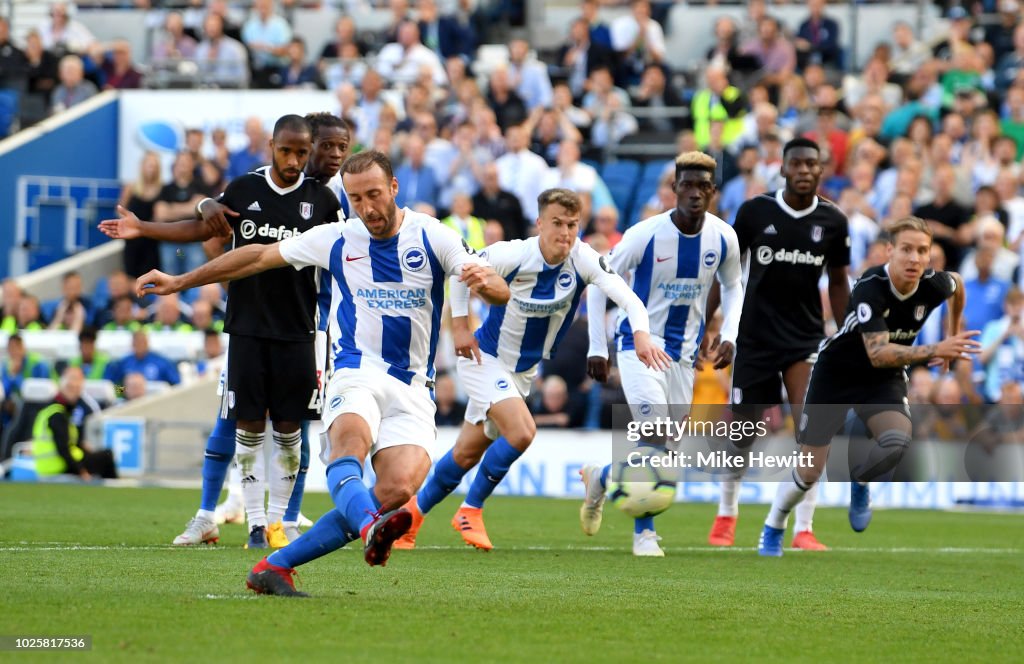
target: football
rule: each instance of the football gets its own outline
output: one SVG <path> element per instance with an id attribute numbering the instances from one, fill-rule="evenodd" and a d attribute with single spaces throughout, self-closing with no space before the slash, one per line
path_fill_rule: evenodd
<path id="1" fill-rule="evenodd" d="M 613 505 L 631 517 L 638 518 L 658 515 L 670 507 L 676 495 L 677 469 L 649 463 L 653 457 L 665 457 L 664 450 L 651 447 L 640 447 L 629 455 L 627 459 L 614 462 L 608 481 L 608 497 Z"/>

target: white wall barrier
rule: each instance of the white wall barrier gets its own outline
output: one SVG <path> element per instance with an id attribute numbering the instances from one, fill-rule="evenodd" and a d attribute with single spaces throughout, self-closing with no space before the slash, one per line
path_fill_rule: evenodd
<path id="1" fill-rule="evenodd" d="M 556 431 L 540 429 L 532 446 L 516 463 L 496 490 L 496 495 L 582 498 L 583 492 L 577 473 L 584 464 L 606 462 L 613 456 L 610 432 L 578 431 Z M 1024 482 L 936 482 L 900 482 L 873 485 L 872 502 L 874 507 L 893 508 L 948 509 L 963 501 L 1024 502 Z M 676 500 L 686 502 L 717 502 L 719 494 L 717 484 L 706 480 L 680 483 Z M 744 483 L 740 498 L 743 503 L 770 503 L 776 493 L 777 483 L 750 481 Z M 849 484 L 844 482 L 823 482 L 819 494 L 819 504 L 827 506 L 847 506 L 849 502 Z M 306 484 L 307 491 L 326 492 L 325 466 L 318 458 L 319 443 L 315 438 L 311 443 L 311 464 Z M 459 429 L 443 428 L 438 431 L 437 440 L 428 446 L 432 458 L 435 462 L 454 445 Z M 476 470 L 467 474 L 458 490 L 461 494 L 467 492 Z M 956 443 L 933 443 L 935 447 L 956 448 Z M 372 472 L 368 472 L 365 482 L 372 485 Z"/>

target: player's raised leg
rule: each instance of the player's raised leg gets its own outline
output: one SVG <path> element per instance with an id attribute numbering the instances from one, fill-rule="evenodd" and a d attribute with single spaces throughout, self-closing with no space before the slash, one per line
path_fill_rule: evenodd
<path id="1" fill-rule="evenodd" d="M 522 455 L 532 442 L 536 433 L 535 423 L 523 399 L 513 398 L 495 403 L 487 414 L 502 435 L 490 445 L 485 454 L 465 500 L 453 518 L 452 525 L 460 534 L 466 543 L 482 550 L 490 550 L 492 545 L 484 526 L 482 511 L 484 503 L 505 476 L 513 463 Z"/>

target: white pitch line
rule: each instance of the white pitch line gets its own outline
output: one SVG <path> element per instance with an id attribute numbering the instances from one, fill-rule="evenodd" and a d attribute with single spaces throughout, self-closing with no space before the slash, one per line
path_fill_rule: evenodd
<path id="1" fill-rule="evenodd" d="M 24 546 L 0 546 L 0 552 L 81 551 L 173 551 L 188 550 L 211 551 L 234 551 L 236 547 L 211 545 L 183 547 L 169 545 L 157 546 L 131 546 L 91 545 L 68 543 L 42 543 L 48 546 L 34 546 L 26 542 L 18 542 Z M 831 552 L 842 553 L 915 554 L 968 554 L 1007 555 L 1024 553 L 1024 549 L 1014 548 L 940 547 L 935 548 L 919 547 L 832 547 Z M 503 547 L 495 550 L 495 555 L 505 552 L 527 551 L 548 552 L 609 552 L 626 551 L 626 547 L 596 546 L 569 546 L 563 547 L 541 546 Z M 750 553 L 756 551 L 756 547 L 728 547 L 695 546 L 691 547 L 664 547 L 667 552 L 680 553 Z M 468 546 L 429 545 L 416 547 L 420 550 L 439 551 L 472 551 Z M 785 549 L 795 553 L 807 553 L 794 549 Z M 341 551 L 356 551 L 352 547 Z"/>

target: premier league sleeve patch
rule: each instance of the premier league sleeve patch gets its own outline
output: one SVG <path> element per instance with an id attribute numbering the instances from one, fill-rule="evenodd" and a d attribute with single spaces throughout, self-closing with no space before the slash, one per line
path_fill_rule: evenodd
<path id="1" fill-rule="evenodd" d="M 868 322 L 872 317 L 872 310 L 869 304 L 865 303 L 860 303 L 857 307 L 857 317 L 859 322 L 863 324 Z"/>

